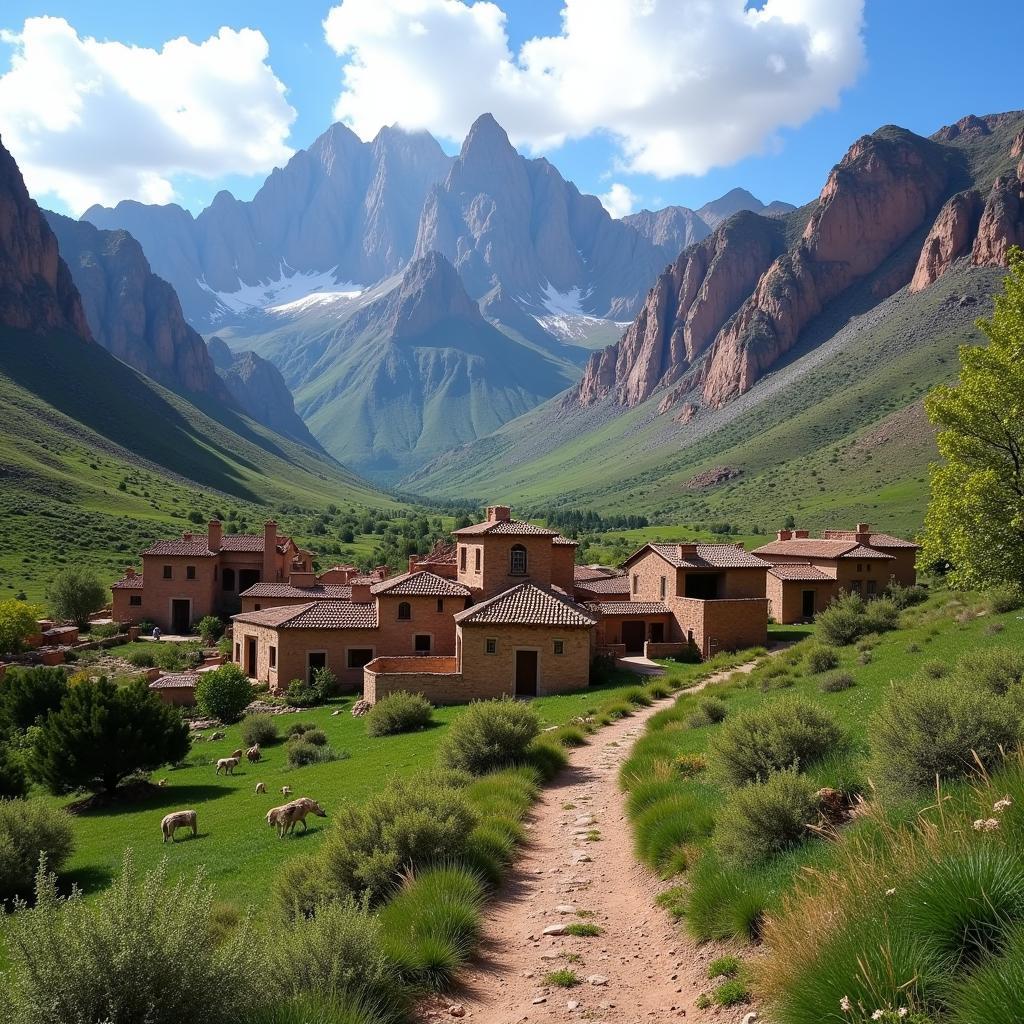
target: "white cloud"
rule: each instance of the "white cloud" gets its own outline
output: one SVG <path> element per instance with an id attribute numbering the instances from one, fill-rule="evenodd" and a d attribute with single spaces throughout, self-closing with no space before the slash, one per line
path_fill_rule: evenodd
<path id="1" fill-rule="evenodd" d="M 33 195 L 55 195 L 77 214 L 95 202 L 110 203 L 127 197 L 149 202 L 169 202 L 175 197 L 174 178 L 182 174 L 214 179 L 227 174 L 264 172 L 287 159 L 291 152 L 285 143 L 295 112 L 284 98 L 285 89 L 267 62 L 268 43 L 260 31 L 224 29 L 199 44 L 182 37 L 167 41 L 160 51 L 80 36 L 66 20 L 52 17 L 27 18 L 20 33 L 3 32 L 3 41 L 15 47 L 10 70 L 0 77 L 0 134 L 20 165 Z"/>
<path id="2" fill-rule="evenodd" d="M 625 184 L 616 182 L 612 184 L 609 190 L 598 197 L 605 208 L 613 218 L 620 219 L 632 213 L 636 207 L 639 197 Z"/>
<path id="3" fill-rule="evenodd" d="M 516 54 L 509 48 L 504 10 L 487 0 L 342 0 L 324 19 L 325 39 L 345 61 L 335 114 L 367 140 L 384 124 L 396 123 L 459 141 L 477 115 L 490 110 L 517 144 L 539 152 L 600 131 L 610 134 L 619 145 L 621 169 L 666 178 L 725 165 L 770 146 L 781 127 L 799 125 L 819 110 L 837 105 L 841 90 L 855 80 L 863 64 L 863 0 L 766 0 L 756 9 L 739 0 L 564 0 L 561 35 L 529 39 Z"/>

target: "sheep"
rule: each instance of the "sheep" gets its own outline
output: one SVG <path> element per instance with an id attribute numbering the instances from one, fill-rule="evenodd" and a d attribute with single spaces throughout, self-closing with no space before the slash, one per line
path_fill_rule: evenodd
<path id="1" fill-rule="evenodd" d="M 223 768 L 226 775 L 232 775 L 234 768 L 239 764 L 239 758 L 235 757 L 222 758 L 217 761 L 216 774 L 220 775 Z"/>
<path id="2" fill-rule="evenodd" d="M 292 791 L 290 786 L 285 785 L 281 787 L 281 794 L 286 797 L 290 795 Z"/>
<path id="3" fill-rule="evenodd" d="M 167 814 L 162 820 L 161 827 L 163 842 L 171 841 L 173 844 L 175 830 L 180 827 L 191 827 L 193 837 L 197 837 L 197 812 L 193 810 L 184 810 Z"/>
<path id="4" fill-rule="evenodd" d="M 259 745 L 258 743 L 246 751 L 246 757 L 250 763 L 255 763 L 260 761 L 262 756 Z"/>
<path id="5" fill-rule="evenodd" d="M 229 757 L 236 759 L 240 761 L 243 756 L 245 752 L 243 748 L 239 748 L 232 753 Z"/>
<path id="6" fill-rule="evenodd" d="M 267 791 L 265 784 L 262 782 L 257 782 L 255 789 L 256 794 L 265 794 Z"/>
<path id="7" fill-rule="evenodd" d="M 318 817 L 327 818 L 326 813 L 315 800 L 307 797 L 301 797 L 287 804 L 279 823 L 284 825 L 286 833 L 294 830 L 295 824 L 299 822 L 303 823 L 303 830 L 308 831 L 306 817 L 311 813 Z"/>

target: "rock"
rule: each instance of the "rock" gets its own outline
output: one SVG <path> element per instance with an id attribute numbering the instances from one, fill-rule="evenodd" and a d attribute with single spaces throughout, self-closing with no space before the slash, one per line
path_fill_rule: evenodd
<path id="1" fill-rule="evenodd" d="M 554 936 L 566 935 L 567 925 L 563 924 L 553 924 L 544 928 L 541 935 Z"/>
<path id="2" fill-rule="evenodd" d="M 532 1004 L 537 1005 L 541 1004 L 546 1003 L 548 997 L 544 996 L 539 996 L 532 999 Z"/>
<path id="3" fill-rule="evenodd" d="M 576 914 L 576 907 L 571 904 L 560 904 L 555 907 L 555 912 L 559 914 Z"/>
<path id="4" fill-rule="evenodd" d="M 672 260 L 684 249 L 706 238 L 715 225 L 709 225 L 693 210 L 680 206 L 670 206 L 655 212 L 645 210 L 623 217 L 622 222 L 632 227 L 653 244 L 659 247 L 667 260 Z"/>
<path id="5" fill-rule="evenodd" d="M 956 194 L 946 202 L 932 226 L 922 248 L 910 287 L 910 292 L 917 292 L 926 288 L 946 272 L 955 260 L 970 252 L 975 237 L 983 206 L 982 198 L 976 190 L 971 189 Z"/>
<path id="6" fill-rule="evenodd" d="M 608 983 L 608 978 L 602 975 L 595 974 L 587 977 L 587 982 L 593 986 L 606 986 Z"/>
<path id="7" fill-rule="evenodd" d="M 363 716 L 369 712 L 373 705 L 368 701 L 360 699 L 354 703 L 351 710 L 351 714 L 355 717 L 359 717 Z"/>
<path id="8" fill-rule="evenodd" d="M 583 815 L 576 818 L 573 825 L 584 827 L 595 824 L 596 820 L 592 815 Z"/>
<path id="9" fill-rule="evenodd" d="M 972 262 L 978 266 L 1005 266 L 1007 252 L 1010 247 L 1024 244 L 1024 183 L 1014 174 L 996 180 L 985 202 L 972 252 Z"/>
<path id="10" fill-rule="evenodd" d="M 578 1009 L 580 1005 L 580 1001 L 573 999 L 567 1001 L 566 1008 L 570 1011 Z"/>
<path id="11" fill-rule="evenodd" d="M 752 1011 L 746 1014 L 742 1020 L 742 1024 L 755 1024 L 755 1022 L 759 1020 L 758 1014 Z"/>
<path id="12" fill-rule="evenodd" d="M 464 1006 L 461 1004 L 452 1004 L 448 1009 L 449 1014 L 453 1017 L 459 1018 L 464 1017 L 466 1012 Z"/>

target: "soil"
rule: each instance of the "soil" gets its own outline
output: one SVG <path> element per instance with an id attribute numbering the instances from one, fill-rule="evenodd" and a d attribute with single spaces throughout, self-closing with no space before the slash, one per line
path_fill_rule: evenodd
<path id="1" fill-rule="evenodd" d="M 716 986 L 707 979 L 707 962 L 736 948 L 717 944 L 698 945 L 655 901 L 660 892 L 670 887 L 636 860 L 617 771 L 652 714 L 672 703 L 671 697 L 597 732 L 586 746 L 571 752 L 569 766 L 543 791 L 527 824 L 529 838 L 515 867 L 486 913 L 480 955 L 461 975 L 456 989 L 421 1006 L 421 1019 L 432 1024 L 460 1018 L 483 1024 L 585 1020 L 617 1024 L 712 1019 L 723 1024 L 742 1021 L 753 1006 L 697 1010 L 696 999 Z M 597 924 L 602 933 L 596 937 L 543 935 L 545 927 L 574 922 Z M 568 989 L 545 983 L 545 974 L 562 969 L 574 971 L 581 983 Z M 731 672 L 709 678 L 703 685 L 719 682 Z M 595 842 L 586 838 L 592 829 L 601 835 Z"/>

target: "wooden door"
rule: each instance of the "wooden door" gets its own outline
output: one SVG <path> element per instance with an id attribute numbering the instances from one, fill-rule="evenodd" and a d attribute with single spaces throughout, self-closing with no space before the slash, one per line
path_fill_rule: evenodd
<path id="1" fill-rule="evenodd" d="M 644 621 L 623 621 L 622 626 L 622 641 L 628 655 L 643 654 L 646 628 Z"/>
<path id="2" fill-rule="evenodd" d="M 515 650 L 515 696 L 536 696 L 538 679 L 538 653 L 534 650 Z"/>

